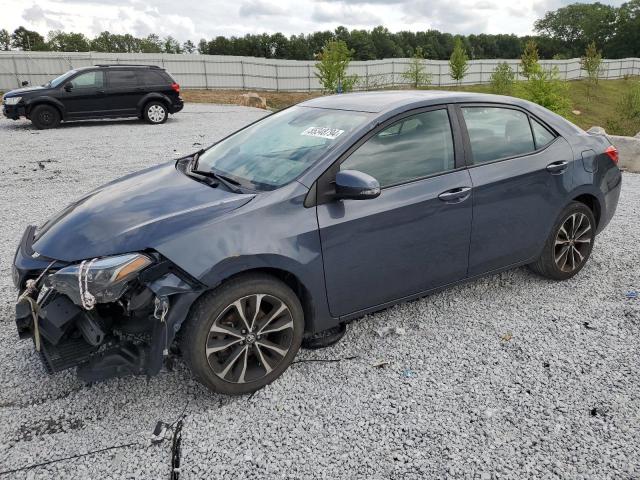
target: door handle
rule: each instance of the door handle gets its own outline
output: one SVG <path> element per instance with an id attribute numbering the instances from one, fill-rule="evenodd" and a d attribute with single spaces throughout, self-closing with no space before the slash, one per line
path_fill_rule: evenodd
<path id="1" fill-rule="evenodd" d="M 460 187 L 449 190 L 442 193 L 437 197 L 441 200 L 450 203 L 458 203 L 463 201 L 470 196 L 471 191 L 471 187 L 465 187 Z"/>
<path id="2" fill-rule="evenodd" d="M 100 94 L 104 94 L 105 92 L 105 90 L 101 89 L 97 90 L 97 93 Z"/>
<path id="3" fill-rule="evenodd" d="M 557 161 L 547 165 L 546 169 L 548 172 L 555 173 L 562 173 L 566 170 L 568 166 L 568 162 L 566 161 Z"/>

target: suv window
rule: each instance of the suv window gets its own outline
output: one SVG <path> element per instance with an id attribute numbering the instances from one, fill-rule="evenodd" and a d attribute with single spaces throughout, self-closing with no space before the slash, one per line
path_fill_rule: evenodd
<path id="1" fill-rule="evenodd" d="M 156 70 L 146 69 L 142 69 L 138 71 L 138 75 L 141 84 L 146 86 L 165 85 L 169 83 L 167 79 L 163 76 L 162 72 Z"/>
<path id="2" fill-rule="evenodd" d="M 470 141 L 474 164 L 482 163 L 529 153 L 535 150 L 534 142 L 527 114 L 513 109 L 494 107 L 463 107 L 462 109 Z"/>
<path id="3" fill-rule="evenodd" d="M 439 109 L 418 114 L 402 119 L 378 133 L 361 146 L 341 164 L 341 170 L 349 169 L 362 171 L 376 178 L 382 187 L 403 183 L 430 175 L 454 169 L 454 152 L 451 128 L 447 109 Z"/>
<path id="4" fill-rule="evenodd" d="M 99 88 L 103 87 L 104 83 L 104 75 L 102 71 L 91 71 L 79 75 L 74 78 L 70 82 L 74 88 Z"/>
<path id="5" fill-rule="evenodd" d="M 110 87 L 128 87 L 135 86 L 138 84 L 136 75 L 135 71 L 129 70 L 109 70 L 105 73 L 107 73 L 108 82 Z"/>
<path id="6" fill-rule="evenodd" d="M 531 117 L 531 123 L 534 135 L 537 150 L 550 143 L 556 137 L 549 130 L 537 121 Z"/>

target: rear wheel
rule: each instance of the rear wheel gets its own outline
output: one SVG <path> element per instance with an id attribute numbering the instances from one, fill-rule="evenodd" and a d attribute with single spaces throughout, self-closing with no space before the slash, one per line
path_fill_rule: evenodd
<path id="1" fill-rule="evenodd" d="M 168 111 L 166 106 L 161 102 L 153 101 L 146 104 L 144 108 L 143 113 L 144 118 L 148 123 L 155 124 L 161 124 L 167 121 L 168 115 Z"/>
<path id="2" fill-rule="evenodd" d="M 545 277 L 558 280 L 564 280 L 572 277 L 584 267 L 591 253 L 595 238 L 596 222 L 592 211 L 585 205 L 579 202 L 573 202 L 564 209 L 548 238 L 541 256 L 530 267 L 533 271 Z"/>
<path id="3" fill-rule="evenodd" d="M 288 368 L 300 347 L 304 328 L 303 310 L 296 295 L 287 285 L 268 275 L 253 274 L 238 277 L 202 297 L 194 307 L 185 325 L 180 345 L 185 360 L 195 377 L 212 391 L 228 394 L 241 394 L 253 392 L 272 382 Z"/>
<path id="4" fill-rule="evenodd" d="M 55 128 L 60 124 L 61 116 L 59 112 L 55 107 L 48 105 L 38 105 L 30 112 L 30 118 L 34 126 L 38 129 L 44 129 Z"/>

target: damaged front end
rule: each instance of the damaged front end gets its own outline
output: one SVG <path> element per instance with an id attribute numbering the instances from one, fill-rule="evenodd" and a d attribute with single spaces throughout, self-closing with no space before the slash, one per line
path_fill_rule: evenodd
<path id="1" fill-rule="evenodd" d="M 32 250 L 35 227 L 28 227 L 15 256 L 13 268 L 14 282 L 20 293 L 16 308 L 16 323 L 20 338 L 32 338 L 48 372 L 53 373 L 77 366 L 78 377 L 87 382 L 100 381 L 111 377 L 138 374 L 154 375 L 159 372 L 175 335 L 185 318 L 193 301 L 199 296 L 203 289 L 201 284 L 156 252 L 143 252 L 95 258 L 73 263 L 62 262 L 40 256 Z"/>

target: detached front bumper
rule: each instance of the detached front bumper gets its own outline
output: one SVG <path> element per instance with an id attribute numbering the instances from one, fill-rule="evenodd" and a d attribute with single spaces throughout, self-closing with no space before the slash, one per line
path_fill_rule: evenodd
<path id="1" fill-rule="evenodd" d="M 108 378 L 133 374 L 156 375 L 160 370 L 169 347 L 186 316 L 192 303 L 202 292 L 201 284 L 187 276 L 171 263 L 155 254 L 156 262 L 140 272 L 117 302 L 97 303 L 93 309 L 87 310 L 62 293 L 42 285 L 45 277 L 68 265 L 39 255 L 32 250 L 35 228 L 31 226 L 26 229 L 14 259 L 13 272 L 14 283 L 22 295 L 26 294 L 34 301 L 19 300 L 16 305 L 16 325 L 20 338 L 33 338 L 47 372 L 52 373 L 78 366 L 78 376 L 86 382 L 100 381 Z"/>
<path id="2" fill-rule="evenodd" d="M 21 117 L 26 117 L 26 111 L 25 106 L 20 104 L 12 105 L 3 104 L 3 115 L 7 118 L 17 120 Z"/>

